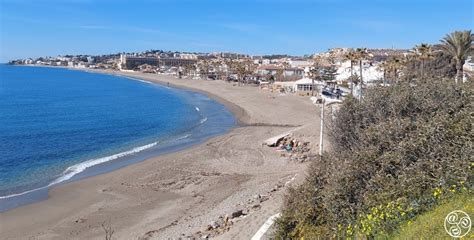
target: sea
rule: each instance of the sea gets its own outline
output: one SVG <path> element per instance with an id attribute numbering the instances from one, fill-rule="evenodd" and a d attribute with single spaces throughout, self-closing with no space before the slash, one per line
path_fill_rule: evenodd
<path id="1" fill-rule="evenodd" d="M 0 64 L 0 213 L 17 207 L 45 199 L 48 195 L 48 189 L 53 186 L 112 171 L 157 155 L 177 151 L 205 141 L 211 137 L 224 134 L 237 125 L 233 115 L 221 104 L 200 93 L 166 86 L 131 78 L 60 68 L 46 67 L 17 66 Z"/>

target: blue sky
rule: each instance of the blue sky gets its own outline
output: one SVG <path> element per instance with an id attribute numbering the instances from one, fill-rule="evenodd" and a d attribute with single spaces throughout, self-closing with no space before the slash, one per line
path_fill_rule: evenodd
<path id="1" fill-rule="evenodd" d="M 332 47 L 409 48 L 421 42 L 436 43 L 447 33 L 455 30 L 473 29 L 473 0 L 413 0 L 409 1 L 381 0 L 377 1 L 307 0 L 240 0 L 186 0 L 138 0 L 134 1 L 116 0 L 0 0 L 1 47 L 0 61 L 4 62 L 14 58 L 46 56 L 55 56 L 61 54 L 101 54 L 155 49 L 204 52 L 227 51 L 255 54 L 273 54 L 282 53 L 300 55 L 323 51 Z"/>

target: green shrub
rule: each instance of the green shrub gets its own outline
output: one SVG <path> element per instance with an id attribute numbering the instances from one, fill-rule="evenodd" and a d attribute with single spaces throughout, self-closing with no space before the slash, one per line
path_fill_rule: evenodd
<path id="1" fill-rule="evenodd" d="M 402 222 L 407 221 L 437 205 L 441 199 L 448 198 L 456 191 L 472 191 L 473 140 L 474 132 L 472 125 L 474 117 L 472 92 L 474 88 L 472 82 L 459 85 L 455 85 L 453 80 L 429 79 L 414 86 L 402 83 L 386 88 L 373 88 L 366 91 L 363 101 L 350 98 L 343 103 L 335 119 L 329 127 L 331 137 L 332 151 L 321 160 L 312 163 L 305 183 L 289 192 L 278 226 L 278 238 L 310 238 L 314 236 L 336 238 L 372 238 L 378 236 L 386 236 L 396 230 Z"/>

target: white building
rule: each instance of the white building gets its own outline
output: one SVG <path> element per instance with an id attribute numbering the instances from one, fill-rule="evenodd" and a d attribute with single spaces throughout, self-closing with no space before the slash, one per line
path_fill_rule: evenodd
<path id="1" fill-rule="evenodd" d="M 269 74 L 274 75 L 274 76 L 278 74 L 278 71 L 282 71 L 283 75 L 283 77 L 292 77 L 290 76 L 300 77 L 304 76 L 304 69 L 300 68 L 284 68 L 283 66 L 277 65 L 262 65 L 257 68 L 256 72 L 261 75 L 265 75 Z"/>
<path id="2" fill-rule="evenodd" d="M 472 58 L 470 56 L 465 62 L 464 66 L 463 64 L 463 69 L 469 71 L 474 71 L 474 63 Z"/>
<path id="3" fill-rule="evenodd" d="M 254 59 L 253 62 L 254 64 L 265 65 L 269 65 L 271 63 L 270 59 Z"/>
<path id="4" fill-rule="evenodd" d="M 290 67 L 297 68 L 302 68 L 309 67 L 313 66 L 314 62 L 313 61 L 303 60 L 289 60 L 288 63 L 292 66 Z"/>
<path id="5" fill-rule="evenodd" d="M 183 59 L 198 59 L 198 56 L 195 54 L 186 54 L 182 53 L 184 54 L 180 54 L 180 58 Z"/>
<path id="6" fill-rule="evenodd" d="M 377 64 L 373 64 L 372 66 L 366 62 L 364 62 L 362 67 L 363 81 L 366 82 L 370 82 L 383 79 L 383 71 L 379 70 Z M 337 81 L 347 80 L 350 76 L 351 74 L 350 61 L 344 61 L 346 62 L 341 62 L 339 66 L 338 67 L 336 78 Z M 353 67 L 353 73 L 358 76 L 360 75 L 360 71 L 359 64 L 354 64 Z"/>
<path id="7" fill-rule="evenodd" d="M 295 81 L 293 87 L 295 92 L 311 92 L 313 88 L 313 80 L 310 78 L 306 78 L 306 77 L 299 80 Z M 315 90 L 313 91 L 318 92 L 319 90 L 317 89 L 320 89 L 324 84 L 323 82 L 314 80 L 314 84 Z"/>

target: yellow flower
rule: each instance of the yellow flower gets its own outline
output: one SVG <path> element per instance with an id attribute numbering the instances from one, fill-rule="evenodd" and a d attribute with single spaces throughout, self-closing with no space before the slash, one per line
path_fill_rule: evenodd
<path id="1" fill-rule="evenodd" d="M 434 193 L 433 191 L 433 196 L 436 197 L 440 196 L 442 194 L 442 190 L 439 188 L 435 188 Z"/>

